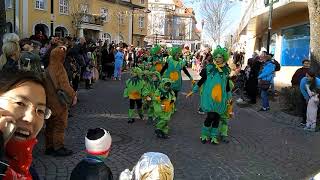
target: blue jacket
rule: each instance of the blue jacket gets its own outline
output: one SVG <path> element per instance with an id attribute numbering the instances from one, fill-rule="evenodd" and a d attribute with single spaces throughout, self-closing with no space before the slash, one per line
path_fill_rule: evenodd
<path id="1" fill-rule="evenodd" d="M 300 90 L 305 100 L 309 100 L 310 97 L 309 96 L 306 89 L 306 84 L 308 84 L 309 83 L 307 77 L 304 77 L 300 82 Z M 320 79 L 316 77 L 316 81 L 315 79 L 316 84 L 316 88 L 319 89 L 320 89 Z"/>
<path id="2" fill-rule="evenodd" d="M 272 81 L 274 77 L 275 67 L 276 66 L 272 63 L 273 62 L 269 60 L 265 62 L 263 66 L 263 68 L 258 77 L 258 79 L 264 80 L 267 81 Z"/>
<path id="3" fill-rule="evenodd" d="M 124 55 L 122 52 L 118 51 L 115 55 L 115 66 L 119 67 L 120 66 L 121 67 L 123 63 L 123 59 Z"/>

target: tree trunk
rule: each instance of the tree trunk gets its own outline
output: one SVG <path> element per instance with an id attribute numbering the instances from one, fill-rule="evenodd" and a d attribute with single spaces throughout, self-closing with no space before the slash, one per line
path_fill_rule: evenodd
<path id="1" fill-rule="evenodd" d="M 319 77 L 320 73 L 320 0 L 308 0 L 309 15 L 310 21 L 310 42 L 311 62 L 311 70 L 317 74 Z"/>
<path id="2" fill-rule="evenodd" d="M 0 0 L 0 47 L 2 47 L 2 38 L 5 33 L 6 29 L 6 17 L 5 4 L 5 0 Z M 0 54 L 2 54 L 2 48 L 0 48 Z"/>

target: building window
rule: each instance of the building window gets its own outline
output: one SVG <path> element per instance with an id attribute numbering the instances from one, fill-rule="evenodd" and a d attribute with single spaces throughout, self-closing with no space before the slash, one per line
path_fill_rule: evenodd
<path id="1" fill-rule="evenodd" d="M 12 0 L 5 0 L 5 5 L 6 9 L 12 8 L 13 7 L 13 3 Z"/>
<path id="2" fill-rule="evenodd" d="M 301 66 L 302 62 L 302 60 L 309 57 L 310 49 L 309 51 L 310 45 L 310 25 L 308 24 L 304 24 L 306 25 L 302 25 L 289 28 L 282 30 L 282 39 L 281 60 L 281 64 L 285 66 Z"/>
<path id="3" fill-rule="evenodd" d="M 145 1 L 144 0 L 140 0 L 141 4 L 145 4 Z"/>
<path id="4" fill-rule="evenodd" d="M 139 28 L 144 28 L 144 17 L 139 17 L 139 23 L 138 21 L 139 25 Z"/>
<path id="5" fill-rule="evenodd" d="M 119 43 L 123 43 L 124 41 L 124 39 L 122 35 L 119 35 Z"/>
<path id="6" fill-rule="evenodd" d="M 44 10 L 45 8 L 45 4 L 44 0 L 36 0 L 36 4 L 35 8 L 38 9 Z"/>
<path id="7" fill-rule="evenodd" d="M 102 35 L 102 39 L 104 43 L 105 44 L 109 45 L 111 42 L 111 35 L 109 33 L 105 33 Z"/>
<path id="8" fill-rule="evenodd" d="M 80 12 L 85 13 L 89 13 L 89 8 L 88 4 L 80 4 Z"/>
<path id="9" fill-rule="evenodd" d="M 69 10 L 69 4 L 68 0 L 59 0 L 59 12 L 62 14 L 68 14 Z"/>
<path id="10" fill-rule="evenodd" d="M 101 8 L 101 13 L 100 11 L 101 17 L 102 17 L 104 22 L 108 22 L 109 17 L 108 14 L 108 9 L 105 8 Z"/>
<path id="11" fill-rule="evenodd" d="M 124 24 L 124 15 L 121 13 L 119 13 L 118 16 L 118 20 L 119 24 Z"/>

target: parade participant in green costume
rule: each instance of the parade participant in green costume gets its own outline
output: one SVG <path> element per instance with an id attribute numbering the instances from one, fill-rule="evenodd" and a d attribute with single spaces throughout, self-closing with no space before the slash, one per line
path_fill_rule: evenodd
<path id="1" fill-rule="evenodd" d="M 171 90 L 172 82 L 170 79 L 164 78 L 161 81 L 160 85 L 154 96 L 154 109 L 155 115 L 158 121 L 155 132 L 158 138 L 168 138 L 168 133 L 169 129 L 168 124 L 172 114 L 173 114 L 174 110 L 174 104 L 176 99 L 173 91 Z"/>
<path id="2" fill-rule="evenodd" d="M 151 55 L 148 59 L 148 62 L 151 66 L 150 70 L 153 71 L 161 72 L 160 71 L 162 70 L 164 62 L 163 63 L 163 58 L 161 54 L 161 46 L 157 45 L 155 45 L 152 49 L 151 47 L 150 54 Z"/>
<path id="3" fill-rule="evenodd" d="M 228 92 L 231 90 L 228 78 L 230 73 L 230 69 L 226 63 L 228 61 L 229 57 L 227 50 L 219 46 L 213 51 L 214 63 L 206 65 L 206 70 L 201 75 L 201 80 L 196 84 L 191 92 L 187 96 L 187 97 L 198 91 L 202 85 L 202 91 L 200 95 L 201 102 L 200 105 L 203 111 L 207 113 L 207 116 L 202 128 L 200 138 L 202 143 L 206 143 L 209 139 L 212 144 L 219 144 L 218 139 L 219 131 L 218 129 L 220 120 L 224 122 L 228 119 L 227 112 L 228 96 Z"/>
<path id="4" fill-rule="evenodd" d="M 124 91 L 124 97 L 129 99 L 130 108 L 129 106 L 128 116 L 129 120 L 128 123 L 132 123 L 136 120 L 134 118 L 135 108 L 135 104 L 136 104 L 139 117 L 141 118 L 139 119 L 143 119 L 142 102 L 142 93 L 144 85 L 144 82 L 142 78 L 141 77 L 142 70 L 140 68 L 136 67 L 132 69 L 131 72 L 132 77 L 126 81 L 126 87 Z"/>
<path id="5" fill-rule="evenodd" d="M 172 80 L 173 81 L 172 88 L 172 89 L 175 93 L 176 98 L 178 96 L 178 92 L 181 90 L 182 86 L 182 79 L 181 70 L 185 71 L 184 72 L 189 78 L 192 82 L 193 83 L 194 83 L 193 79 L 188 71 L 186 67 L 186 63 L 181 60 L 182 50 L 180 47 L 174 47 L 170 49 L 169 55 L 170 55 L 166 63 L 160 73 L 164 78 L 168 78 Z"/>
<path id="6" fill-rule="evenodd" d="M 147 108 L 148 119 L 148 123 L 152 123 L 154 121 L 155 117 L 154 106 L 154 101 L 151 99 L 153 99 L 156 92 L 158 90 L 161 78 L 159 72 L 155 71 L 156 72 L 149 72 L 148 75 L 149 79 L 145 84 L 145 86 L 143 90 L 144 104 Z"/>

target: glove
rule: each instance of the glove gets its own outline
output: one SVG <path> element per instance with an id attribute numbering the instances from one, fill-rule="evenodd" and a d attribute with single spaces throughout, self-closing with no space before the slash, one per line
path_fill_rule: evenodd
<path id="1" fill-rule="evenodd" d="M 193 95 L 193 92 L 189 92 L 186 96 L 186 98 L 187 98 Z"/>
<path id="2" fill-rule="evenodd" d="M 194 86 L 196 82 L 195 80 L 191 80 L 192 86 Z"/>

